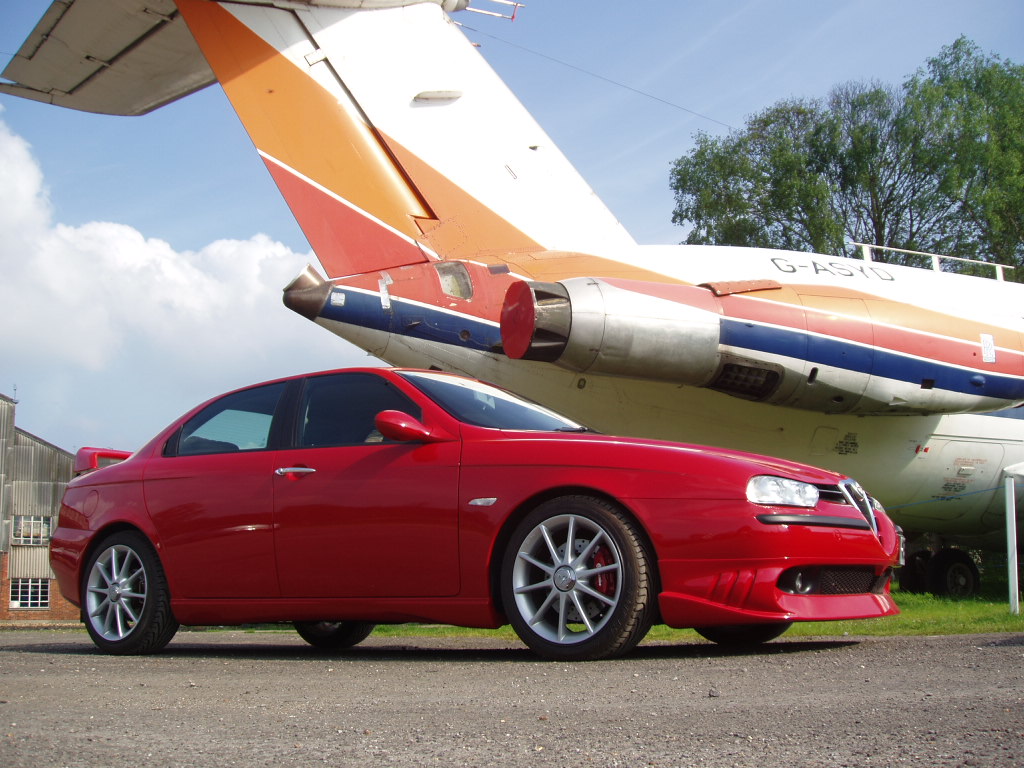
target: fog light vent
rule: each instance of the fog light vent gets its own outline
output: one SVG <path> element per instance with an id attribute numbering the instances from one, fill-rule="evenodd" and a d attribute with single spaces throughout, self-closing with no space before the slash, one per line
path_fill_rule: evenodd
<path id="1" fill-rule="evenodd" d="M 818 593 L 819 575 L 820 569 L 815 567 L 793 568 L 786 571 L 781 575 L 778 581 L 778 589 L 791 594 L 814 594 Z"/>

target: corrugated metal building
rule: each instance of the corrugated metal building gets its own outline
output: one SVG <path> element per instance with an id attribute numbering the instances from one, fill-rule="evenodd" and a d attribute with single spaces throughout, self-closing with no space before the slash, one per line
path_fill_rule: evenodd
<path id="1" fill-rule="evenodd" d="M 73 473 L 73 455 L 15 426 L 15 400 L 0 393 L 0 621 L 44 621 L 76 619 L 79 611 L 59 595 L 48 560 L 48 547 L 51 528 L 56 524 L 62 492 Z"/>

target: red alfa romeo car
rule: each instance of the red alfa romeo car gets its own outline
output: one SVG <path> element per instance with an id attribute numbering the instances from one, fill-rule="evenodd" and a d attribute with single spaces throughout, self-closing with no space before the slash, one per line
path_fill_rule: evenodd
<path id="1" fill-rule="evenodd" d="M 291 621 L 309 644 L 328 649 L 346 648 L 364 639 L 377 623 L 434 622 L 493 628 L 510 622 L 527 646 L 548 659 L 592 659 L 618 656 L 635 647 L 654 622 L 695 629 L 717 642 L 763 642 L 781 634 L 795 621 L 876 617 L 898 613 L 888 588 L 901 552 L 901 536 L 882 509 L 852 480 L 830 472 L 771 458 L 720 449 L 598 434 L 545 408 L 478 381 L 433 371 L 372 368 L 325 372 L 264 383 L 217 397 L 185 415 L 124 461 L 94 470 L 115 452 L 84 448 L 77 457 L 80 474 L 69 484 L 51 545 L 51 562 L 64 596 L 82 608 L 83 621 L 98 648 L 117 654 L 151 653 L 167 645 L 179 626 Z"/>

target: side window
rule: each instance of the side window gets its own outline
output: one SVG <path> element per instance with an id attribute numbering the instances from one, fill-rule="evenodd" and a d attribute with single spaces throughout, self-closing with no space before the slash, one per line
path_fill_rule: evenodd
<path id="1" fill-rule="evenodd" d="M 383 410 L 398 410 L 418 418 L 422 415 L 420 409 L 391 383 L 380 376 L 363 373 L 351 373 L 312 377 L 306 381 L 299 409 L 298 442 L 299 447 L 323 447 L 386 442 L 374 426 L 374 417 Z"/>
<path id="2" fill-rule="evenodd" d="M 268 446 L 272 421 L 277 404 L 285 388 L 285 383 L 277 383 L 228 395 L 213 403 L 191 419 L 183 427 L 178 440 L 176 455 L 180 456 L 257 450 L 264 449 Z"/>

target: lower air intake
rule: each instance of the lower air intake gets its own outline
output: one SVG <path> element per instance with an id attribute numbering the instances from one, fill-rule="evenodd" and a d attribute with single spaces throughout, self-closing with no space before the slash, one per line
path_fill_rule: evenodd
<path id="1" fill-rule="evenodd" d="M 822 568 L 820 578 L 820 594 L 840 595 L 870 593 L 873 589 L 875 578 L 874 568 L 869 567 L 863 568 L 851 567 L 843 568 Z"/>
<path id="2" fill-rule="evenodd" d="M 782 574 L 777 583 L 779 589 L 790 594 L 811 595 L 846 595 L 876 593 L 882 593 L 891 575 L 889 571 L 878 577 L 871 566 L 832 566 L 803 566 L 789 569 Z"/>

